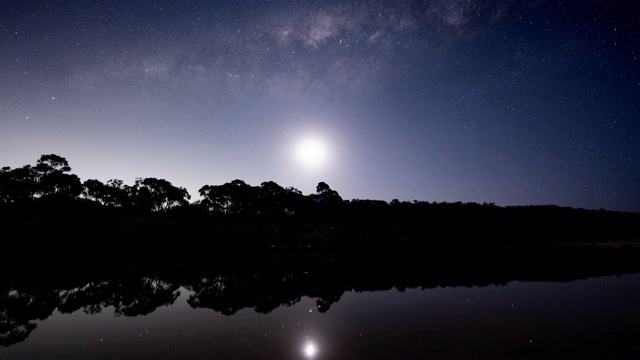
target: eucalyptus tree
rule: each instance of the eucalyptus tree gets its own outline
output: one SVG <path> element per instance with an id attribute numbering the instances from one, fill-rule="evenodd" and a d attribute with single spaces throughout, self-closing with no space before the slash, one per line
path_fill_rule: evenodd
<path id="1" fill-rule="evenodd" d="M 73 198 L 79 196 L 83 190 L 82 184 L 80 180 L 76 175 L 69 173 L 71 169 L 66 158 L 54 154 L 42 155 L 37 161 L 35 166 L 28 165 L 18 168 L 3 167 L 0 171 L 0 202 L 13 202 L 28 199 L 32 199 L 55 195 Z"/>
<path id="2" fill-rule="evenodd" d="M 222 185 L 205 185 L 199 189 L 199 193 L 203 198 L 201 205 L 211 212 L 225 214 L 245 214 L 258 213 L 260 199 L 259 194 L 260 189 L 247 184 L 242 180 L 237 179 Z"/>
<path id="3" fill-rule="evenodd" d="M 327 183 L 323 182 L 319 182 L 316 187 L 316 194 L 312 196 L 319 202 L 334 203 L 339 203 L 343 202 L 343 200 L 336 190 L 331 189 Z"/>
<path id="4" fill-rule="evenodd" d="M 83 189 L 81 196 L 86 199 L 98 202 L 104 205 L 105 184 L 96 179 L 88 179 L 82 183 Z"/>
<path id="5" fill-rule="evenodd" d="M 34 170 L 35 180 L 37 184 L 37 195 L 41 197 L 53 195 L 59 195 L 71 197 L 77 197 L 82 193 L 83 189 L 80 179 L 74 174 L 70 174 L 71 168 L 65 158 L 54 154 L 43 155 L 37 160 L 36 164 L 32 169 Z"/>
<path id="6" fill-rule="evenodd" d="M 0 169 L 0 202 L 5 203 L 11 203 L 24 200 L 32 199 L 36 197 L 37 189 L 35 170 L 29 165 L 27 165 L 22 167 L 13 169 L 7 166 Z"/>
<path id="7" fill-rule="evenodd" d="M 182 187 L 177 187 L 167 180 L 155 178 L 137 178 L 134 186 L 128 189 L 133 203 L 136 206 L 154 211 L 163 211 L 180 206 L 187 205 L 191 197 L 186 189 Z"/>

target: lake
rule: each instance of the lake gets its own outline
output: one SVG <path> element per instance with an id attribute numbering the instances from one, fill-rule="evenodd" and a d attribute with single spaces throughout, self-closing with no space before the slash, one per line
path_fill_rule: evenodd
<path id="1" fill-rule="evenodd" d="M 431 359 L 640 359 L 640 273 L 595 276 L 549 281 L 538 280 L 462 281 L 423 280 L 406 284 L 383 281 L 374 285 L 379 274 L 363 271 L 339 285 L 341 277 L 319 276 L 304 271 L 299 273 L 273 272 L 267 275 L 254 273 L 194 275 L 177 279 L 157 277 L 120 277 L 114 280 L 89 281 L 72 286 L 29 286 L 28 282 L 3 285 L 0 303 L 0 359 Z"/>

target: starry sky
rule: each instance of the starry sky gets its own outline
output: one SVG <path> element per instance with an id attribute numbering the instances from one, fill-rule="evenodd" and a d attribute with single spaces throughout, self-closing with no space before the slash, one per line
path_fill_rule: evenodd
<path id="1" fill-rule="evenodd" d="M 443 202 L 491 202 L 501 206 L 550 204 L 583 208 L 639 212 L 640 204 L 640 10 L 631 1 L 457 0 L 354 1 L 54 0 L 0 0 L 0 166 L 17 167 L 34 163 L 44 153 L 64 156 L 81 180 L 118 178 L 131 185 L 137 177 L 160 177 L 187 189 L 195 201 L 202 185 L 219 185 L 239 178 L 254 186 L 269 180 L 312 194 L 318 182 L 325 181 L 345 199 L 416 200 Z M 312 137 L 327 151 L 323 163 L 308 167 L 296 154 L 300 141 Z"/>

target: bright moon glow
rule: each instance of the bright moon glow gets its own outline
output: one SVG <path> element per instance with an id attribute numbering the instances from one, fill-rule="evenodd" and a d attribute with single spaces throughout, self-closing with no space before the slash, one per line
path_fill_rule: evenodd
<path id="1" fill-rule="evenodd" d="M 325 163 L 327 156 L 327 148 L 324 142 L 317 138 L 306 138 L 297 145 L 295 154 L 298 161 L 304 166 L 308 168 L 318 168 Z"/>
<path id="2" fill-rule="evenodd" d="M 312 342 L 308 342 L 305 344 L 304 351 L 305 355 L 309 358 L 311 358 L 316 354 L 317 350 L 316 346 Z"/>

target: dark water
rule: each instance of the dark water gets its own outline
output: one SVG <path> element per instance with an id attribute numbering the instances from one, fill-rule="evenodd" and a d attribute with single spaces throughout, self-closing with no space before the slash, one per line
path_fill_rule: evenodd
<path id="1" fill-rule="evenodd" d="M 0 348 L 0 359 L 388 359 L 640 359 L 640 273 L 617 276 L 609 275 L 566 281 L 510 281 L 500 284 L 461 286 L 409 287 L 400 292 L 396 287 L 379 291 L 357 291 L 358 286 L 322 299 L 309 295 L 269 299 L 269 289 L 263 289 L 260 300 L 237 291 L 222 295 L 235 282 L 213 278 L 202 278 L 185 286 L 149 277 L 134 281 L 94 282 L 81 286 L 44 291 L 19 289 L 11 287 L 4 288 L 0 305 L 0 333 L 3 344 Z M 287 290 L 273 288 L 273 293 L 281 294 Z M 240 305 L 232 307 L 235 299 Z"/>

